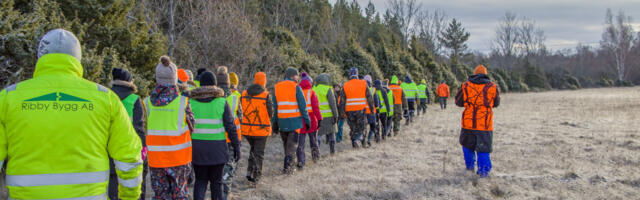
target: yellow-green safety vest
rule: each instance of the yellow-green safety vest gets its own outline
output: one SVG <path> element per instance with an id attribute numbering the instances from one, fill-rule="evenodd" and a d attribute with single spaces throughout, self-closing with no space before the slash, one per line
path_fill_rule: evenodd
<path id="1" fill-rule="evenodd" d="M 415 99 L 416 95 L 418 91 L 418 89 L 415 83 L 408 83 L 405 82 L 401 83 L 401 88 L 402 88 L 405 95 L 405 98 L 409 100 L 410 99 Z"/>
<path id="2" fill-rule="evenodd" d="M 387 93 L 387 97 L 390 105 L 389 108 L 390 108 L 388 116 L 393 116 L 394 112 L 394 108 L 393 107 L 394 103 L 393 94 L 391 90 L 390 89 Z M 382 95 L 381 91 L 377 91 L 377 95 L 379 99 L 381 107 L 379 111 L 381 113 L 387 113 L 386 105 L 384 101 L 384 97 Z"/>
<path id="3" fill-rule="evenodd" d="M 81 63 L 75 57 L 65 54 L 54 53 L 44 55 L 37 60 L 33 78 L 10 86 L 0 92 L 0 151 L 0 165 L 7 159 L 6 177 L 5 181 L 9 192 L 9 199 L 107 199 L 106 193 L 109 177 L 109 157 L 113 157 L 119 181 L 119 197 L 123 199 L 135 199 L 139 197 L 142 178 L 141 142 L 131 123 L 127 118 L 127 112 L 117 95 L 105 87 L 82 78 L 83 70 Z"/>
<path id="4" fill-rule="evenodd" d="M 417 86 L 418 92 L 417 90 L 419 98 L 423 99 L 427 98 L 426 90 L 427 86 L 425 84 L 421 84 Z"/>
<path id="5" fill-rule="evenodd" d="M 196 100 L 190 102 L 192 110 L 194 115 L 195 121 L 195 127 L 194 131 L 192 135 L 192 139 L 201 140 L 222 141 L 226 140 L 224 124 L 223 123 L 223 117 L 226 101 L 224 98 L 217 98 L 212 101 L 207 103 L 200 102 Z"/>
<path id="6" fill-rule="evenodd" d="M 318 84 L 317 86 L 313 87 L 313 91 L 317 93 L 319 103 L 319 107 L 321 114 L 323 118 L 329 117 L 333 117 L 333 112 L 329 104 L 329 102 L 327 96 L 329 92 L 333 92 L 333 91 L 332 87 L 322 84 Z"/>
<path id="7" fill-rule="evenodd" d="M 131 94 L 121 101 L 126 110 L 129 117 L 130 121 L 133 121 L 133 111 L 135 104 L 139 98 L 139 96 L 135 94 Z"/>
<path id="8" fill-rule="evenodd" d="M 238 118 L 237 112 L 239 108 L 241 95 L 237 90 L 235 90 L 227 97 L 227 101 L 232 111 L 233 116 L 235 121 L 236 118 Z M 240 124 L 238 123 L 236 127 L 236 129 L 239 133 L 240 129 Z"/>

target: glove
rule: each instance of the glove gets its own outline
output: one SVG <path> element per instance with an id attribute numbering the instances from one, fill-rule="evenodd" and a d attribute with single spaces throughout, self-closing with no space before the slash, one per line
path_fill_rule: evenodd
<path id="1" fill-rule="evenodd" d="M 322 122 L 321 124 L 322 120 L 318 120 L 318 123 L 317 128 L 320 129 Z"/>
<path id="2" fill-rule="evenodd" d="M 333 124 L 337 124 L 338 120 L 338 118 L 336 117 L 332 117 L 332 120 Z"/>
<path id="3" fill-rule="evenodd" d="M 240 150 L 239 145 L 235 147 L 234 148 L 234 160 L 236 163 L 240 160 L 241 154 Z"/>
<path id="4" fill-rule="evenodd" d="M 141 156 L 143 161 L 146 160 L 147 156 L 147 147 L 143 147 L 141 152 Z"/>

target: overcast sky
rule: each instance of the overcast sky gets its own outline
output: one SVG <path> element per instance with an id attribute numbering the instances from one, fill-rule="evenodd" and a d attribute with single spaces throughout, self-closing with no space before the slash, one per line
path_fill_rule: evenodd
<path id="1" fill-rule="evenodd" d="M 555 50 L 574 47 L 579 43 L 597 45 L 601 37 L 606 9 L 610 8 L 615 12 L 621 9 L 628 15 L 632 17 L 634 24 L 634 30 L 640 31 L 640 0 L 417 0 L 422 4 L 422 8 L 428 8 L 429 10 L 440 9 L 444 10 L 449 18 L 457 18 L 471 34 L 468 44 L 470 49 L 485 52 L 490 51 L 490 42 L 494 37 L 495 28 L 506 11 L 514 12 L 520 17 L 527 17 L 536 21 L 537 25 L 543 29 L 547 37 L 546 44 L 548 48 Z M 387 0 L 372 0 L 378 12 L 382 14 L 387 7 Z M 370 0 L 357 0 L 364 9 Z M 330 0 L 333 4 L 336 0 Z"/>

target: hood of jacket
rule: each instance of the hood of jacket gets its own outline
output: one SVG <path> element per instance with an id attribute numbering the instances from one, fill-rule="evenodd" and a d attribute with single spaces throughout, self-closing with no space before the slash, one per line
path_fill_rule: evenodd
<path id="1" fill-rule="evenodd" d="M 169 104 L 170 103 L 179 96 L 179 90 L 177 85 L 168 85 L 156 84 L 149 97 L 151 102 L 154 106 L 164 106 Z"/>
<path id="2" fill-rule="evenodd" d="M 246 90 L 248 95 L 253 96 L 260 94 L 266 90 L 265 88 L 260 85 L 256 84 L 252 84 Z"/>
<path id="3" fill-rule="evenodd" d="M 409 83 L 413 83 L 412 82 L 411 78 L 407 75 L 406 77 L 405 75 L 404 82 L 411 84 Z"/>
<path id="4" fill-rule="evenodd" d="M 485 74 L 478 74 L 470 76 L 469 77 L 468 81 L 469 81 L 476 84 L 485 84 L 491 82 L 491 79 Z"/>
<path id="5" fill-rule="evenodd" d="M 214 99 L 220 97 L 224 97 L 224 90 L 216 86 L 202 86 L 204 87 L 199 87 L 190 91 L 190 98 L 191 98 L 200 102 L 210 102 Z"/>
<path id="6" fill-rule="evenodd" d="M 398 77 L 394 75 L 393 75 L 390 83 L 392 84 L 396 84 L 396 86 L 399 82 Z"/>
<path id="7" fill-rule="evenodd" d="M 302 80 L 299 84 L 299 85 L 301 88 L 302 89 L 311 89 L 312 87 L 312 85 L 310 81 L 306 80 Z"/>
<path id="8" fill-rule="evenodd" d="M 126 98 L 130 95 L 138 91 L 136 87 L 133 83 L 120 80 L 115 80 L 110 83 L 111 87 L 111 90 L 118 95 L 121 100 Z"/>
<path id="9" fill-rule="evenodd" d="M 46 75 L 71 75 L 82 79 L 83 73 L 83 68 L 80 62 L 74 57 L 70 55 L 59 53 L 52 53 L 50 54 L 46 54 L 41 57 L 37 60 L 36 67 L 33 76 L 35 78 L 39 76 Z"/>
<path id="10" fill-rule="evenodd" d="M 328 74 L 324 74 L 325 73 L 318 75 L 318 76 L 315 81 L 317 84 L 321 84 L 329 86 L 331 85 L 330 76 Z"/>

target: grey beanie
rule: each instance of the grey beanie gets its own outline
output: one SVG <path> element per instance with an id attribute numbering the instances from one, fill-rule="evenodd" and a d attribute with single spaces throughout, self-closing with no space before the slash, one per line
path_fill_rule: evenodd
<path id="1" fill-rule="evenodd" d="M 217 85 L 221 87 L 229 87 L 230 85 L 229 77 L 228 72 L 228 68 L 225 66 L 219 66 L 216 71 L 216 73 Z"/>
<path id="2" fill-rule="evenodd" d="M 38 58 L 39 58 L 47 54 L 56 53 L 61 53 L 73 56 L 80 62 L 82 58 L 81 47 L 79 41 L 74 34 L 66 30 L 62 29 L 55 29 L 46 33 L 41 39 L 38 46 L 37 53 Z"/>
<path id="3" fill-rule="evenodd" d="M 285 71 L 285 78 L 291 78 L 296 75 L 298 75 L 298 70 L 292 67 L 288 67 Z"/>
<path id="4" fill-rule="evenodd" d="M 167 85 L 176 85 L 177 83 L 177 68 L 175 64 L 171 62 L 170 58 L 166 56 L 162 56 L 160 60 L 161 62 L 157 64 L 156 69 L 155 67 L 156 79 L 156 84 Z"/>

